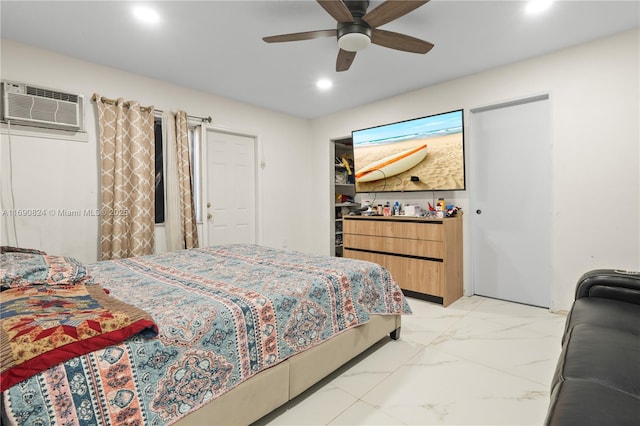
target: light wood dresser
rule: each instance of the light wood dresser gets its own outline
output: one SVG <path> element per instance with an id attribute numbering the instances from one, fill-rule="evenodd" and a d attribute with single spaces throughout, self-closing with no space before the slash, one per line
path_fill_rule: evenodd
<path id="1" fill-rule="evenodd" d="M 344 242 L 344 257 L 375 262 L 387 268 L 406 295 L 441 303 L 445 307 L 463 296 L 462 227 L 462 217 L 438 219 L 397 216 L 345 216 L 343 224 Z"/>

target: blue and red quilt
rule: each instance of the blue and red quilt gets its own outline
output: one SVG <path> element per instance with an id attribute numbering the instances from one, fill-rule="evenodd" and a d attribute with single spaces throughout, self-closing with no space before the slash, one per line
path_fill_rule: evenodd
<path id="1" fill-rule="evenodd" d="M 173 423 L 185 415 L 228 391 L 257 373 L 348 329 L 368 321 L 371 314 L 401 314 L 411 312 L 399 288 L 385 269 L 373 263 L 284 251 L 253 245 L 233 245 L 188 250 L 172 253 L 97 263 L 87 267 L 94 281 L 110 291 L 111 296 L 135 306 L 149 313 L 159 328 L 158 336 L 149 340 L 138 334 L 122 342 L 60 363 L 12 387 L 3 393 L 5 413 L 12 424 L 67 425 L 115 425 L 119 424 L 164 425 Z"/>

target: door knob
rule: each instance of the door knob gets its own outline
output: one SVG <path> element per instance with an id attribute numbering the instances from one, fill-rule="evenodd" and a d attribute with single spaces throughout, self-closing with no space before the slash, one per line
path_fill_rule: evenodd
<path id="1" fill-rule="evenodd" d="M 210 213 L 207 214 L 207 219 L 210 220 L 212 219 L 213 215 Z"/>
<path id="2" fill-rule="evenodd" d="M 211 207 L 211 203 L 209 202 L 207 202 L 206 207 L 209 208 Z"/>
<path id="3" fill-rule="evenodd" d="M 476 214 L 480 215 L 482 212 L 482 210 L 481 209 L 477 209 L 476 212 Z"/>

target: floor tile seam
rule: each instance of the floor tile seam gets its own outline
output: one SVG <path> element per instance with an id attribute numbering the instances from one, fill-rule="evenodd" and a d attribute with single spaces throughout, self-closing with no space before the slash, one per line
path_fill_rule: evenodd
<path id="1" fill-rule="evenodd" d="M 565 318 L 566 320 L 567 315 L 566 313 L 550 311 L 552 310 L 549 308 L 534 306 L 508 300 L 491 298 L 486 296 L 476 295 L 466 296 L 469 297 L 476 297 L 480 299 L 484 302 L 498 301 L 507 304 L 511 304 L 521 306 L 524 308 L 531 308 L 545 311 L 543 312 L 536 312 L 535 315 L 516 315 L 510 316 L 516 318 L 525 318 L 534 317 L 540 315 L 549 315 L 553 317 Z M 470 312 L 474 311 L 483 303 L 479 303 L 476 307 L 473 308 Z"/>
<path id="2" fill-rule="evenodd" d="M 349 391 L 349 390 L 345 389 L 338 384 L 332 382 L 332 385 L 343 391 L 353 397 L 357 399 L 360 399 L 370 392 L 384 381 L 392 374 L 403 365 L 402 363 L 399 367 L 392 371 L 384 372 L 380 372 L 380 375 L 384 374 L 385 376 L 378 381 L 368 390 L 360 397 Z"/>
<path id="3" fill-rule="evenodd" d="M 397 367 L 375 385 L 373 386 L 358 399 L 362 400 L 364 398 L 390 378 L 391 376 L 397 372 L 409 362 L 417 356 L 421 354 L 427 347 L 427 346 L 421 344 L 422 348 L 418 351 L 414 355 L 404 362 Z"/>
<path id="4" fill-rule="evenodd" d="M 552 318 L 519 316 L 515 315 L 516 316 L 508 316 L 501 317 L 495 316 L 493 317 L 475 318 L 474 319 L 485 321 L 498 325 L 509 326 L 511 321 L 511 328 L 516 328 L 529 327 L 533 324 L 540 324 L 540 320 L 545 321 L 549 321 L 549 325 L 554 323 L 550 322 L 556 320 Z M 532 330 L 532 331 L 540 332 L 536 330 Z"/>
<path id="5" fill-rule="evenodd" d="M 392 418 L 398 422 L 397 425 L 408 425 L 407 423 L 403 422 L 395 416 L 382 409 L 381 407 L 377 407 L 365 401 L 360 398 L 356 398 L 358 399 L 338 414 L 327 423 L 326 422 L 325 426 L 331 426 L 334 421 L 344 413 L 348 410 L 354 406 L 359 402 L 366 404 L 367 406 L 379 411 Z"/>
<path id="6" fill-rule="evenodd" d="M 511 372 L 500 369 L 490 365 L 487 365 L 481 362 L 461 356 L 439 348 L 435 344 L 444 342 L 437 340 L 443 336 L 460 322 L 464 320 L 469 315 L 486 303 L 486 299 L 481 298 L 479 303 L 463 315 L 455 322 L 445 329 L 439 334 L 432 341 L 425 345 L 428 348 L 471 362 L 500 372 L 506 374 L 522 379 L 526 380 L 529 382 L 543 386 L 549 386 L 550 384 L 531 380 L 530 378 L 520 376 Z M 536 336 L 536 338 L 547 338 L 551 336 L 542 335 L 540 336 Z M 488 321 L 493 324 L 495 324 L 494 322 L 485 319 L 484 321 Z M 416 356 L 407 361 L 408 362 Z M 424 349 L 419 352 L 420 354 Z"/>
<path id="7" fill-rule="evenodd" d="M 472 363 L 478 365 L 515 377 L 529 382 L 541 386 L 545 386 L 550 387 L 551 383 L 543 383 L 532 380 L 530 378 L 521 376 L 508 371 L 503 370 L 494 366 L 488 365 L 484 363 L 455 354 L 445 350 L 434 347 L 427 346 L 427 348 L 455 357 L 461 360 L 467 361 Z M 414 364 L 415 367 L 419 364 Z"/>
<path id="8" fill-rule="evenodd" d="M 332 390 L 337 390 L 346 394 L 354 399 L 354 401 L 343 409 L 341 410 L 334 416 L 325 423 L 325 426 L 329 425 L 337 418 L 358 402 L 359 398 L 339 387 L 330 381 L 328 381 L 323 387 L 328 385 L 333 387 L 334 389 Z M 318 391 L 314 392 L 312 393 L 314 394 Z"/>
<path id="9" fill-rule="evenodd" d="M 462 321 L 472 312 L 480 305 L 484 303 L 483 299 L 474 308 L 461 315 L 453 322 L 447 327 L 438 332 L 437 332 L 436 336 L 433 340 L 424 346 L 428 347 L 454 327 Z M 445 309 L 447 308 L 442 308 Z"/>
<path id="10" fill-rule="evenodd" d="M 437 332 L 436 337 L 432 340 L 436 340 L 439 338 L 453 327 L 466 318 L 477 306 L 473 309 L 468 311 L 461 315 L 456 319 L 447 327 L 443 328 L 441 331 Z M 482 304 L 483 302 L 482 300 L 478 305 Z M 432 343 L 430 341 L 429 345 Z M 448 308 L 444 308 L 442 309 L 446 309 Z"/>
<path id="11" fill-rule="evenodd" d="M 560 337 L 552 334 L 546 333 L 536 330 L 522 330 L 521 335 L 515 336 L 501 336 L 501 334 L 508 333 L 519 332 L 520 327 L 510 327 L 503 324 L 498 324 L 484 320 L 477 320 L 487 322 L 492 325 L 502 325 L 506 327 L 498 330 L 479 331 L 474 333 L 460 334 L 439 335 L 434 341 L 438 340 L 438 342 L 430 342 L 439 344 L 447 340 L 493 340 L 502 341 L 525 340 L 542 340 L 549 339 L 559 341 Z"/>
<path id="12" fill-rule="evenodd" d="M 378 381 L 372 386 L 361 396 L 354 395 L 353 393 L 348 390 L 343 388 L 333 381 L 336 379 L 330 379 L 329 383 L 334 386 L 357 399 L 360 400 L 369 393 L 386 380 L 393 374 L 396 372 L 410 360 L 423 351 L 427 347 L 424 344 L 407 340 L 407 342 L 414 343 L 421 348 L 412 356 L 391 370 L 380 372 L 379 373 L 386 375 Z M 344 373 L 343 372 L 335 378 L 343 377 Z M 390 344 L 395 343 L 393 341 L 389 342 Z M 399 340 L 403 340 L 401 336 Z"/>
<path id="13" fill-rule="evenodd" d="M 508 330 L 516 329 L 528 326 L 528 324 L 522 324 L 509 326 L 509 324 L 490 318 L 477 318 L 477 320 L 486 322 L 493 325 L 504 326 Z M 473 311 L 473 310 L 462 316 L 455 322 L 441 332 L 434 340 L 435 341 L 462 321 L 468 317 Z M 554 336 L 535 329 L 530 331 L 534 334 L 538 334 L 537 338 L 555 337 Z M 527 318 L 525 317 L 519 317 L 517 316 L 513 318 Z"/>
<path id="14" fill-rule="evenodd" d="M 355 401 L 354 401 L 348 406 L 342 410 L 338 413 L 326 423 L 325 422 L 325 426 L 328 426 L 332 424 L 338 417 L 344 413 L 349 409 L 355 405 L 359 400 L 357 397 Z M 347 393 L 349 393 L 345 391 L 340 388 L 342 391 Z"/>

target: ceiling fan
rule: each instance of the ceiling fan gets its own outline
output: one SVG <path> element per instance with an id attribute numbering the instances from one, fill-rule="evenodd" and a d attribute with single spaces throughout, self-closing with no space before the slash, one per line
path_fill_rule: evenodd
<path id="1" fill-rule="evenodd" d="M 306 40 L 324 37 L 337 37 L 339 47 L 339 51 L 336 63 L 336 72 L 345 71 L 349 69 L 357 53 L 371 43 L 396 50 L 424 54 L 430 51 L 435 45 L 417 38 L 395 32 L 383 30 L 377 28 L 411 12 L 429 1 L 407 1 L 387 0 L 368 13 L 369 0 L 316 0 L 337 22 L 337 28 L 264 37 L 263 40 L 268 43 L 283 42 Z"/>

